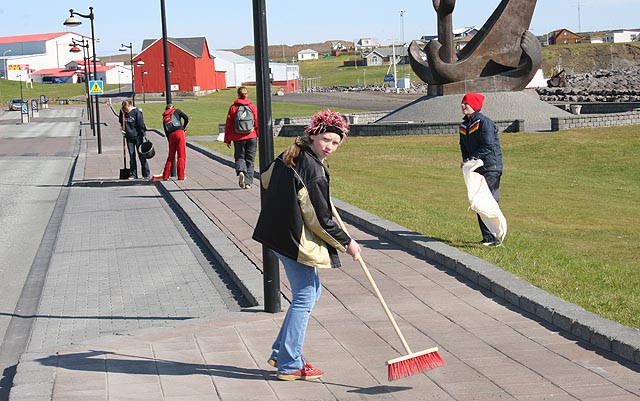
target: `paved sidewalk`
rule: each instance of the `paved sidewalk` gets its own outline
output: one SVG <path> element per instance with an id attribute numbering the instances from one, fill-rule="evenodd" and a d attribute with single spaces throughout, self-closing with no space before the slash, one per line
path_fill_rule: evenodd
<path id="1" fill-rule="evenodd" d="M 70 346 L 31 347 L 21 360 L 11 401 L 66 400 L 522 400 L 640 400 L 638 331 L 622 327 L 556 299 L 485 262 L 337 201 L 348 221 L 357 223 L 348 229 L 366 249 L 362 255 L 413 351 L 438 346 L 447 366 L 393 382 L 387 382 L 385 361 L 405 354 L 400 343 L 383 312 L 358 264 L 343 256 L 344 268 L 320 272 L 324 292 L 313 314 L 305 344 L 305 358 L 326 372 L 322 380 L 310 382 L 279 382 L 266 360 L 284 313 L 266 314 L 258 306 L 212 318 L 200 318 L 177 323 L 171 328 L 146 328 L 80 341 Z M 191 144 L 187 159 L 187 180 L 158 183 L 158 187 L 197 228 L 221 263 L 233 271 L 247 298 L 261 304 L 261 246 L 250 238 L 259 211 L 259 189 L 241 190 L 226 158 L 213 154 L 214 160 Z M 116 181 L 122 162 L 120 135 L 112 129 L 103 129 L 103 155 L 96 155 L 94 137 L 84 137 L 74 177 L 75 184 L 92 185 L 104 189 L 107 182 Z M 153 139 L 157 155 L 152 161 L 152 174 L 159 174 L 167 150 L 164 138 Z M 286 276 L 281 272 L 284 296 L 288 296 Z M 122 185 L 153 186 L 141 181 Z"/>

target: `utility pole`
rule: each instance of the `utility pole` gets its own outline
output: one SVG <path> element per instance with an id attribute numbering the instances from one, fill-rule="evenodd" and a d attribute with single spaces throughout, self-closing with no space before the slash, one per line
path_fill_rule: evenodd
<path id="1" fill-rule="evenodd" d="M 582 32 L 581 31 L 581 22 L 580 7 L 580 3 L 579 0 L 577 4 L 578 18 L 578 33 Z"/>

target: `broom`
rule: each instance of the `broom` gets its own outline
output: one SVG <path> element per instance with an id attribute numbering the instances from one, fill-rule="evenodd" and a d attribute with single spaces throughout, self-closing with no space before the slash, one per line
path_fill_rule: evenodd
<path id="1" fill-rule="evenodd" d="M 444 366 L 446 363 L 438 353 L 438 348 L 435 347 L 414 353 L 411 350 L 379 290 L 364 261 L 359 254 L 357 259 L 361 266 L 385 312 L 401 342 L 407 354 L 407 355 L 389 360 L 386 362 L 388 369 L 388 380 L 391 381 L 420 373 L 424 371 Z M 343 231 L 349 235 L 343 222 L 340 218 L 335 209 L 334 210 L 337 220 Z"/>

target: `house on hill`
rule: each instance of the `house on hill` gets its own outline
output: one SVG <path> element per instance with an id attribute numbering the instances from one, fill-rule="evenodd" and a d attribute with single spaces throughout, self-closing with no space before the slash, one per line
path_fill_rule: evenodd
<path id="1" fill-rule="evenodd" d="M 171 91 L 203 94 L 226 88 L 225 73 L 216 69 L 214 57 L 210 55 L 209 48 L 205 37 L 193 37 L 189 38 L 167 38 L 170 64 L 169 66 Z M 165 93 L 165 88 L 163 43 L 161 38 L 157 39 L 147 39 L 143 41 L 141 52 L 133 58 L 133 64 L 138 67 L 134 69 L 135 87 L 135 92 L 140 93 L 144 92 L 149 93 Z"/>
<path id="2" fill-rule="evenodd" d="M 555 30 L 547 34 L 547 40 L 549 45 L 573 44 L 590 43 L 589 39 L 573 32 L 567 29 L 561 29 Z"/>
<path id="3" fill-rule="evenodd" d="M 362 38 L 355 42 L 355 50 L 358 51 L 364 51 L 371 50 L 377 47 L 378 47 L 378 40 L 374 38 Z"/>
<path id="4" fill-rule="evenodd" d="M 297 53 L 297 57 L 298 61 L 315 60 L 319 59 L 318 58 L 318 51 L 310 49 L 304 49 L 306 50 L 302 50 Z"/>
<path id="5" fill-rule="evenodd" d="M 610 32 L 603 37 L 603 43 L 625 43 L 640 40 L 640 30 L 615 30 Z"/>
<path id="6" fill-rule="evenodd" d="M 395 64 L 408 64 L 408 59 L 407 48 L 403 46 L 395 46 L 395 48 L 391 47 L 379 47 L 375 49 L 370 52 L 363 55 L 363 59 L 365 60 L 364 65 L 369 66 L 377 66 L 386 64 L 391 62 L 395 53 Z"/>
<path id="7" fill-rule="evenodd" d="M 331 51 L 344 51 L 348 50 L 348 47 L 342 42 L 331 42 Z"/>

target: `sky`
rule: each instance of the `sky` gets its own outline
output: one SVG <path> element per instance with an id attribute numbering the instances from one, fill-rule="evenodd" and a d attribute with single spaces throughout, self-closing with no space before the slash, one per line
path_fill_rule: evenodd
<path id="1" fill-rule="evenodd" d="M 265 0 L 266 6 L 268 41 L 270 45 L 290 45 L 338 40 L 349 41 L 361 38 L 376 38 L 381 45 L 389 45 L 394 41 L 418 39 L 423 35 L 437 35 L 437 20 L 432 0 L 397 0 L 393 1 L 359 0 L 327 0 L 317 1 Z M 160 0 L 114 1 L 52 1 L 38 0 L 28 4 L 5 2 L 0 7 L 0 37 L 32 34 L 70 31 L 91 36 L 90 20 L 80 18 L 84 24 L 69 29 L 61 23 L 69 16 L 69 8 L 83 14 L 89 14 L 89 5 L 94 7 L 94 23 L 98 55 L 116 55 L 122 44 L 133 44 L 134 53 L 139 52 L 143 39 L 156 39 L 162 36 Z M 253 2 L 248 0 L 165 0 L 168 37 L 206 37 L 210 50 L 235 49 L 254 44 L 253 29 Z M 631 0 L 538 0 L 530 29 L 537 36 L 556 29 L 565 28 L 575 32 L 640 28 L 640 2 Z M 454 28 L 473 26 L 481 27 L 500 2 L 499 0 L 457 0 L 453 15 Z"/>

